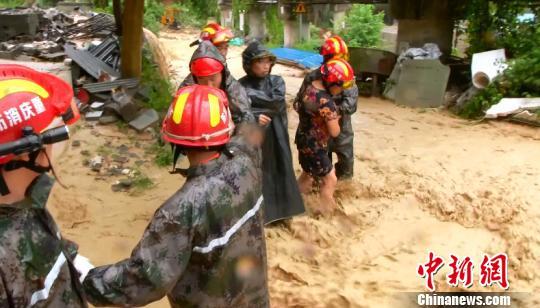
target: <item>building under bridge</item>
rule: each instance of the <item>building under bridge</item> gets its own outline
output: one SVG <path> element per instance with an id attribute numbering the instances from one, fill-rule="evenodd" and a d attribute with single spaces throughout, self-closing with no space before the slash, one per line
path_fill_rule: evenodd
<path id="1" fill-rule="evenodd" d="M 303 1 L 289 0 L 260 0 L 244 14 L 243 19 L 249 26 L 249 37 L 264 37 L 266 33 L 264 18 L 265 12 L 269 6 L 278 6 L 280 16 L 284 21 L 284 46 L 290 47 L 299 41 L 309 39 L 310 32 L 309 27 L 310 23 L 320 24 L 321 19 L 330 17 L 331 20 L 336 21 L 344 17 L 346 12 L 353 3 L 375 4 L 379 10 L 384 10 L 387 17 L 386 22 L 390 22 L 394 19 L 398 19 L 398 27 L 397 42 L 407 42 L 410 47 L 421 46 L 427 42 L 436 43 L 444 53 L 451 54 L 454 22 L 463 12 L 459 9 L 467 1 L 463 0 L 320 0 Z M 233 26 L 232 0 L 220 0 L 219 3 L 222 14 L 221 23 L 229 26 Z"/>

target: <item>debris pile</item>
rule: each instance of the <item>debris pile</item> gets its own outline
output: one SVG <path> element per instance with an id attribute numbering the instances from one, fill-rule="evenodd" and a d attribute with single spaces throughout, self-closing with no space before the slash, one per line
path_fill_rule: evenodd
<path id="1" fill-rule="evenodd" d="M 140 170 L 147 161 L 141 158 L 137 152 L 141 152 L 140 144 L 134 146 L 140 149 L 131 148 L 127 145 L 123 144 L 115 146 L 110 140 L 98 149 L 98 153 L 93 155 L 89 151 L 85 150 L 81 151 L 81 155 L 86 157 L 82 164 L 89 169 L 90 174 L 94 175 L 97 180 L 103 180 L 111 183 L 111 189 L 113 192 L 130 191 L 138 186 L 147 186 L 142 188 L 147 188 L 152 186 L 152 181 Z M 72 147 L 80 147 L 80 143 L 76 144 L 77 140 L 72 143 Z"/>
<path id="2" fill-rule="evenodd" d="M 142 108 L 143 102 L 147 100 L 146 89 L 141 87 L 137 79 L 121 79 L 120 67 L 121 61 L 119 37 L 115 34 L 116 26 L 113 16 L 105 14 L 86 13 L 77 9 L 71 14 L 66 14 L 54 8 L 45 10 L 37 8 L 16 9 L 0 10 L 0 59 L 20 61 L 34 61 L 63 62 L 71 66 L 72 83 L 82 111 L 88 121 L 98 121 L 102 124 L 109 124 L 123 119 L 139 132 L 160 120 L 156 111 Z"/>

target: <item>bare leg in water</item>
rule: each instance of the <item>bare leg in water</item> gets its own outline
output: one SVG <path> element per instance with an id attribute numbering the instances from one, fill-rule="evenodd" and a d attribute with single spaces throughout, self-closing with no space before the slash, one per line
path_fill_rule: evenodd
<path id="1" fill-rule="evenodd" d="M 330 213 L 335 210 L 337 206 L 334 198 L 334 194 L 336 187 L 337 182 L 337 178 L 335 172 L 335 167 L 327 175 L 322 178 L 322 183 L 320 189 L 320 197 L 322 205 L 326 207 Z"/>
<path id="2" fill-rule="evenodd" d="M 299 189 L 302 194 L 306 194 L 310 192 L 312 188 L 313 183 L 313 179 L 308 173 L 304 172 L 302 172 L 297 181 L 298 183 Z"/>

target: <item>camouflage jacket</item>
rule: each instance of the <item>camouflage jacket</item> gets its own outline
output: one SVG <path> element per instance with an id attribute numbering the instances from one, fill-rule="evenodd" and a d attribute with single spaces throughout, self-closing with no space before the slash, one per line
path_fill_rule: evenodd
<path id="1" fill-rule="evenodd" d="M 226 65 L 226 61 L 216 48 L 209 42 L 206 41 L 201 43 L 191 58 L 190 63 L 197 59 L 206 57 L 215 59 L 219 61 L 224 65 L 222 90 L 226 92 L 230 104 L 230 108 L 233 119 L 233 121 L 237 124 L 241 122 L 255 122 L 255 118 L 251 110 L 251 102 L 244 88 L 231 74 Z M 190 73 L 179 86 L 183 87 L 195 84 L 194 76 Z"/>
<path id="2" fill-rule="evenodd" d="M 144 305 L 167 295 L 172 307 L 269 307 L 266 270 L 266 252 L 261 211 L 261 157 L 259 149 L 248 145 L 242 136 L 235 136 L 228 146 L 234 156 L 230 158 L 224 155 L 203 165 L 188 169 L 187 179 L 183 187 L 164 203 L 155 213 L 141 240 L 132 252 L 131 257 L 115 264 L 99 267 L 90 271 L 83 284 L 89 302 L 97 306 L 112 305 Z"/>
<path id="3" fill-rule="evenodd" d="M 355 113 L 357 109 L 357 102 L 359 94 L 358 88 L 355 84 L 351 88 L 344 90 L 342 94 L 337 97 L 335 97 L 335 101 L 338 106 L 341 113 L 346 115 L 350 115 Z M 302 98 L 306 88 L 310 84 L 315 80 L 323 78 L 322 77 L 319 69 L 315 69 L 306 75 L 294 101 L 295 110 L 297 110 L 298 104 Z"/>
<path id="4" fill-rule="evenodd" d="M 37 178 L 25 199 L 13 204 L 0 204 L 0 307 L 87 307 L 81 295 L 81 288 L 78 277 L 71 260 L 76 255 L 76 247 L 71 243 L 61 239 L 60 234 L 54 221 L 45 207 L 48 198 L 54 182 L 50 177 L 44 174 Z"/>

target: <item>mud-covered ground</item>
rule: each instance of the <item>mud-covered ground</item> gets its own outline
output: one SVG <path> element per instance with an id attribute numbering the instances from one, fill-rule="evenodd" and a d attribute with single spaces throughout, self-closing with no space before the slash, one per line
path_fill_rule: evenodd
<path id="1" fill-rule="evenodd" d="M 341 209 L 332 217 L 315 217 L 310 214 L 292 219 L 290 225 L 267 229 L 269 285 L 273 307 L 399 307 L 405 304 L 395 299 L 402 291 L 425 291 L 425 282 L 416 273 L 418 264 L 427 262 L 428 252 L 432 251 L 449 261 L 449 254 L 472 257 L 476 264 L 473 290 L 483 290 L 478 283 L 478 271 L 482 254 L 507 253 L 509 258 L 510 291 L 530 292 L 519 305 L 523 307 L 539 307 L 540 300 L 536 291 L 540 286 L 540 225 L 540 130 L 501 122 L 477 123 L 467 122 L 435 109 L 408 109 L 377 98 L 360 98 L 358 111 L 353 117 L 355 132 L 355 178 L 339 184 L 337 196 Z M 183 183 L 183 178 L 169 174 L 167 168 L 156 167 L 147 151 L 154 137 L 149 134 L 140 135 L 114 126 L 97 126 L 81 123 L 72 138 L 83 142 L 79 148 L 70 146 L 59 156 L 58 171 L 61 180 L 69 189 L 56 186 L 50 202 L 50 206 L 65 236 L 79 243 L 81 252 L 97 265 L 118 261 L 128 256 L 135 245 L 156 208 Z M 140 164 L 138 168 L 152 179 L 154 186 L 134 192 L 112 192 L 111 186 L 119 177 L 100 176 L 82 164 L 85 157 L 80 151 L 87 150 L 90 157 L 100 152 L 111 157 L 123 145 L 128 148 L 129 166 Z M 163 33 L 160 39 L 169 54 L 176 81 L 185 76 L 192 51 L 187 45 L 197 36 L 195 32 L 181 33 Z M 285 77 L 289 96 L 296 95 L 304 73 L 297 69 L 276 65 L 273 72 Z M 233 74 L 238 78 L 243 75 L 240 55 L 242 48 L 232 46 L 228 61 Z M 436 277 L 438 291 L 450 290 L 445 281 L 446 266 Z M 292 136 L 297 124 L 297 115 L 290 111 L 289 131 Z M 306 196 L 308 208 L 316 204 L 316 196 Z M 166 299 L 147 307 L 168 307 Z M 295 168 L 300 170 L 295 157 Z"/>

